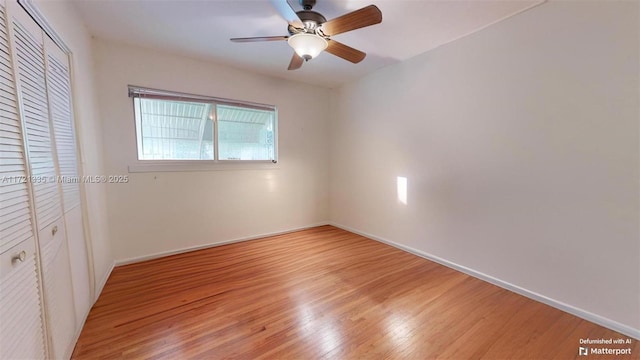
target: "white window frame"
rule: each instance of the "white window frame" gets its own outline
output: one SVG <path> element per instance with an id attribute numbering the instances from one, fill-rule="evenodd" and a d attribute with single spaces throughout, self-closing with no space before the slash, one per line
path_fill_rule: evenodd
<path id="1" fill-rule="evenodd" d="M 273 111 L 274 115 L 274 160 L 218 160 L 218 122 L 214 114 L 214 160 L 139 160 L 139 143 L 141 135 L 139 125 L 135 115 L 135 108 L 133 108 L 133 117 L 135 132 L 135 161 L 127 167 L 130 173 L 140 172 L 187 171 L 237 170 L 278 169 L 278 111 L 274 105 L 270 105 L 222 98 L 169 91 L 129 85 L 128 94 L 132 101 L 132 107 L 135 103 L 134 98 L 143 98 L 163 100 L 173 100 L 191 102 L 205 102 L 214 105 L 227 105 Z"/>

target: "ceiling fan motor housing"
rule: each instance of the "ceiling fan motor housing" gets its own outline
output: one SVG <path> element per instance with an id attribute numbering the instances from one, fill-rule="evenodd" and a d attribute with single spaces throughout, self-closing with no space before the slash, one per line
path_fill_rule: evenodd
<path id="1" fill-rule="evenodd" d="M 315 30 L 321 25 L 327 21 L 325 17 L 321 14 L 317 12 L 310 10 L 301 10 L 296 13 L 300 19 L 303 23 L 305 27 L 304 29 L 300 29 L 289 25 L 288 27 L 288 31 L 291 35 L 302 32 L 309 32 L 310 29 L 312 33 L 315 33 Z"/>

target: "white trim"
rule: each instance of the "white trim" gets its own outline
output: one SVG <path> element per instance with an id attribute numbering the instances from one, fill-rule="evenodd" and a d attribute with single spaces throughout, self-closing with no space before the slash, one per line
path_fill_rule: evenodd
<path id="1" fill-rule="evenodd" d="M 436 256 L 380 237 L 340 224 L 331 221 L 329 225 L 354 233 L 399 249 L 469 275 L 475 278 L 485 281 L 502 288 L 553 307 L 583 319 L 636 339 L 640 341 L 640 329 L 636 329 L 632 327 L 573 306 L 537 293 L 494 277 Z"/>
<path id="2" fill-rule="evenodd" d="M 321 226 L 329 225 L 329 222 L 322 222 L 318 223 L 296 228 L 286 230 L 252 236 L 233 239 L 215 243 L 192 246 L 178 249 L 159 252 L 153 254 L 123 259 L 115 262 L 116 266 L 131 264 L 154 259 L 172 255 L 221 246 L 241 242 L 256 240 L 268 237 L 286 234 L 298 231 L 305 230 Z"/>
<path id="3" fill-rule="evenodd" d="M 103 290 L 106 283 L 116 265 L 116 262 L 114 261 L 109 268 L 105 273 L 102 278 L 97 284 L 94 295 L 93 293 L 94 298 L 93 299 L 91 309 L 95 303 L 98 299 Z"/>
<path id="4" fill-rule="evenodd" d="M 32 0 L 18 0 L 18 2 L 23 8 L 33 19 L 40 27 L 51 40 L 67 54 L 71 53 L 70 49 L 56 32 L 44 16 L 33 2 Z"/>
<path id="5" fill-rule="evenodd" d="M 91 306 L 86 312 L 83 317 L 83 319 L 80 325 L 76 330 L 76 332 L 73 338 L 73 340 L 70 344 L 65 356 L 65 359 L 71 359 L 73 352 L 74 351 L 78 341 L 81 334 L 84 329 L 85 324 L 89 314 L 93 306 Z"/>
<path id="6" fill-rule="evenodd" d="M 265 161 L 215 161 L 199 160 L 165 161 L 148 160 L 144 161 L 139 161 L 135 164 L 128 165 L 128 173 L 158 172 L 185 172 L 208 171 L 235 170 L 278 170 L 280 167 L 278 163 L 269 160 Z"/>

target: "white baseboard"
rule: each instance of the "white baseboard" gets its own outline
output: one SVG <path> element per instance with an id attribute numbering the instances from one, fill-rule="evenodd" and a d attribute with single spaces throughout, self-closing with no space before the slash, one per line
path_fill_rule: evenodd
<path id="1" fill-rule="evenodd" d="M 149 255 L 135 257 L 118 260 L 116 260 L 115 265 L 118 266 L 130 264 L 158 258 L 187 252 L 209 248 L 226 245 L 234 243 L 254 240 L 272 236 L 280 235 L 312 228 L 320 226 L 329 225 L 328 221 L 310 225 L 276 232 L 268 233 L 247 237 L 232 239 L 214 243 L 199 245 L 177 249 L 160 252 Z"/>
<path id="2" fill-rule="evenodd" d="M 90 312 L 93 307 L 93 303 L 88 309 L 84 315 L 82 319 L 82 321 L 75 334 L 74 335 L 73 340 L 70 344 L 70 346 L 67 350 L 66 354 L 65 359 L 71 359 L 72 356 L 80 336 L 85 325 L 87 319 Z M 113 265 L 112 268 L 110 269 L 113 269 Z M 92 302 L 95 303 L 95 301 Z M 110 270 L 109 273 L 110 275 Z"/>
<path id="3" fill-rule="evenodd" d="M 114 261 L 109 268 L 102 277 L 99 282 L 96 283 L 96 287 L 94 290 L 95 293 L 93 295 L 94 297 L 92 303 L 92 307 L 94 303 L 95 304 L 103 289 L 115 266 L 116 266 L 116 262 Z"/>
<path id="4" fill-rule="evenodd" d="M 633 338 L 640 340 L 640 329 L 636 329 L 632 327 L 604 317 L 545 296 L 491 276 L 444 259 L 401 244 L 334 222 L 328 224 L 342 229 L 386 244 L 415 255 L 432 261 L 508 290 L 536 301 L 540 302 L 612 330 Z"/>
<path id="5" fill-rule="evenodd" d="M 115 261 L 111 265 L 97 284 L 95 292 L 92 296 L 91 307 L 90 305 L 83 317 L 80 325 L 76 331 L 74 335 L 73 340 L 67 349 L 65 359 L 70 359 L 76 346 L 90 312 L 102 291 L 107 281 L 115 266 Z"/>

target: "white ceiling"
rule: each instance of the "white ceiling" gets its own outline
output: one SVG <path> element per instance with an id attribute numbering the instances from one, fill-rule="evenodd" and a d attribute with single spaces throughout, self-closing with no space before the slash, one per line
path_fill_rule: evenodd
<path id="1" fill-rule="evenodd" d="M 384 66 L 405 60 L 459 38 L 543 2 L 543 0 L 473 0 L 469 1 L 453 0 L 426 1 L 414 0 L 318 0 L 314 9 L 330 19 L 370 4 L 376 4 L 384 14 L 381 24 L 338 35 L 332 38 L 367 53 L 367 57 L 360 64 L 353 64 L 324 52 L 298 70 L 288 72 L 287 68 L 293 52 L 286 42 L 231 43 L 228 38 L 237 37 L 287 35 L 287 22 L 282 19 L 268 0 L 211 0 L 207 1 L 177 0 L 81 0 L 74 2 L 91 33 L 98 37 L 214 61 L 258 73 L 329 87 L 359 78 Z M 297 12 L 302 9 L 296 0 L 288 0 Z"/>

